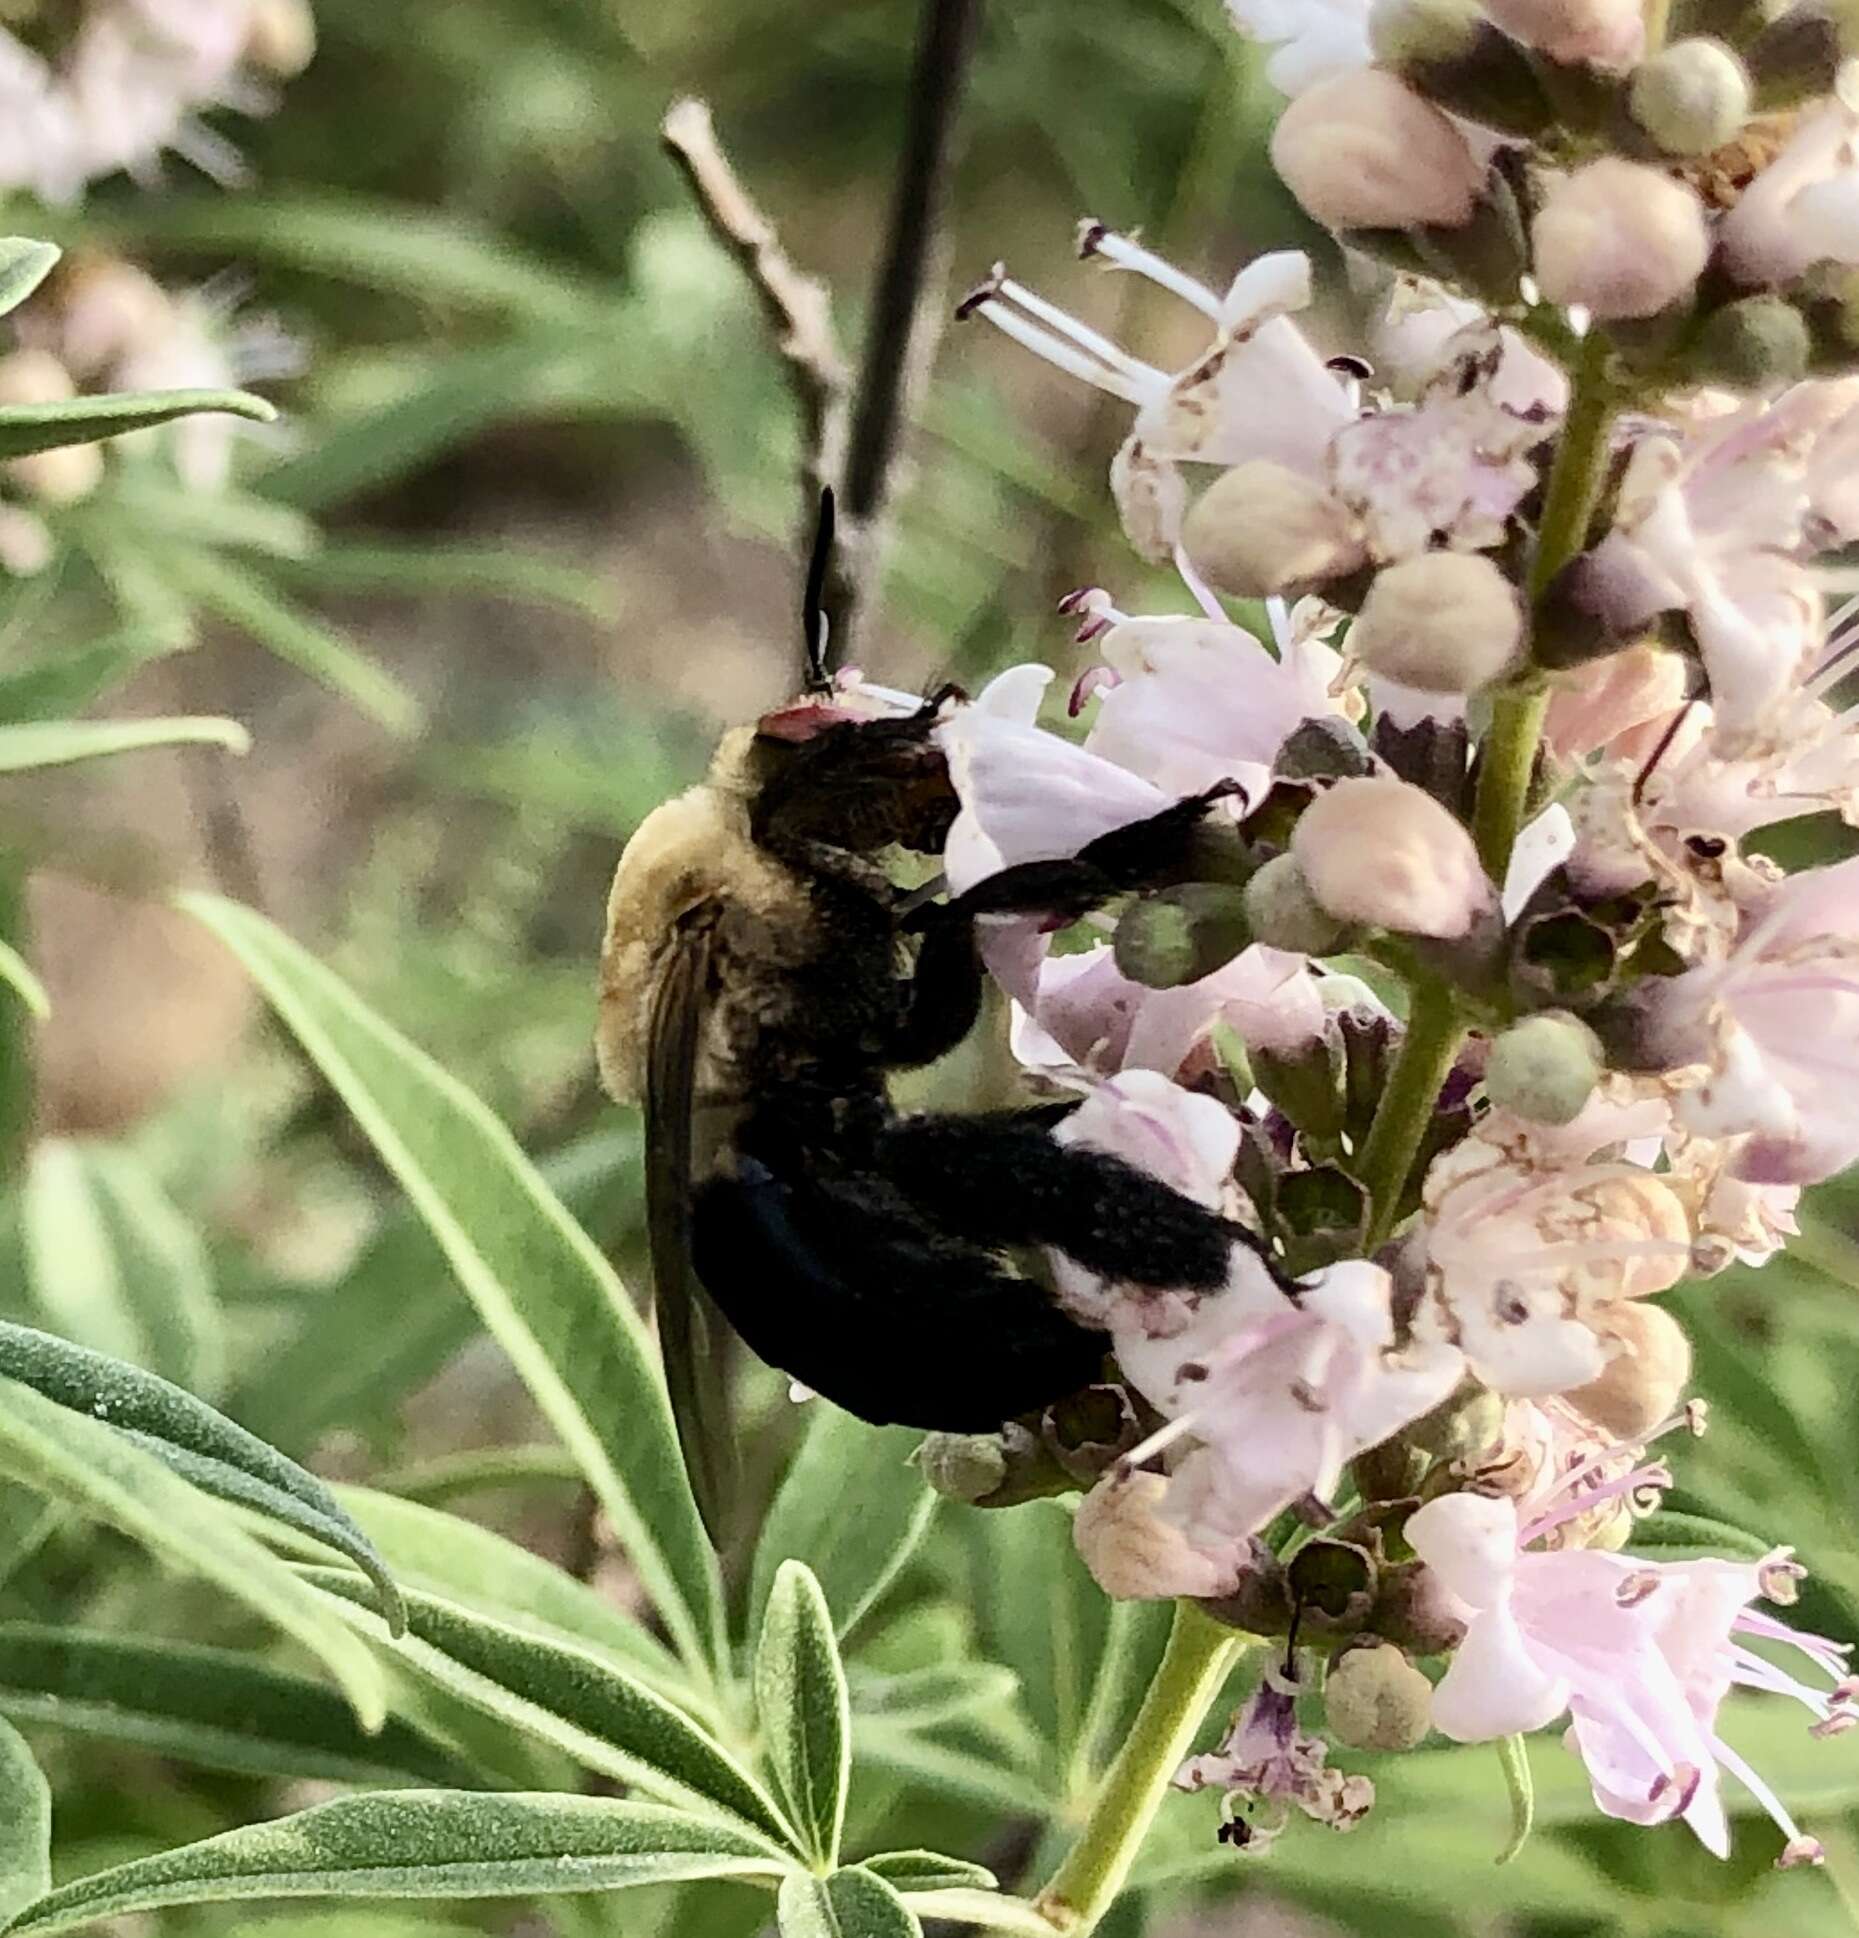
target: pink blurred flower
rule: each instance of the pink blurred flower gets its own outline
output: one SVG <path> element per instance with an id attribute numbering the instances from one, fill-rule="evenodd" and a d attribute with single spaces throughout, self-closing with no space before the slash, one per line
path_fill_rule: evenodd
<path id="1" fill-rule="evenodd" d="M 1406 1538 L 1461 1609 L 1467 1632 L 1434 1696 L 1433 1725 L 1457 1741 L 1482 1741 L 1534 1730 L 1569 1714 L 1569 1740 L 1587 1765 L 1597 1806 L 1609 1816 L 1643 1824 L 1681 1817 L 1716 1856 L 1727 1856 L 1730 1838 L 1719 1785 L 1726 1769 L 1749 1788 L 1788 1837 L 1782 1863 L 1819 1861 L 1819 1847 L 1804 1835 L 1768 1787 L 1717 1734 L 1719 1709 L 1734 1684 L 1790 1695 L 1810 1710 L 1818 1733 L 1832 1733 L 1856 1720 L 1843 1647 L 1793 1631 L 1749 1606 L 1761 1596 L 1787 1595 L 1795 1570 L 1783 1550 L 1754 1565 L 1713 1560 L 1665 1564 L 1590 1550 L 1533 1551 L 1532 1546 L 1565 1512 L 1554 1505 L 1525 1522 L 1511 1500 L 1461 1493 L 1428 1502 L 1406 1522 Z M 1830 1691 L 1813 1688 L 1753 1652 L 1751 1640 L 1792 1644 L 1833 1681 Z"/>
<path id="2" fill-rule="evenodd" d="M 1227 9 L 1238 31 L 1272 49 L 1264 70 L 1271 85 L 1284 95 L 1295 96 L 1321 80 L 1367 66 L 1371 59 L 1368 31 L 1369 6 L 1366 0 L 1227 0 Z"/>
<path id="3" fill-rule="evenodd" d="M 1803 1184 L 1830 1176 L 1859 1157 L 1859 1063 L 1841 1049 L 1859 1039 L 1859 858 L 1798 874 L 1776 886 L 1722 961 L 1705 963 L 1661 985 L 1654 1020 L 1672 1062 L 1695 1067 L 1677 1107 L 1681 1124 L 1701 1137 L 1747 1136 L 1734 1161 L 1734 1174 L 1757 1184 Z"/>

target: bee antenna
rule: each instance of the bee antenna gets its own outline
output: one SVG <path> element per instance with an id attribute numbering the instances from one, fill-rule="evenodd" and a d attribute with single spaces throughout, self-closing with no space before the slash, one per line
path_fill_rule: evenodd
<path id="1" fill-rule="evenodd" d="M 831 486 L 821 487 L 819 510 L 807 573 L 801 610 L 806 689 L 818 694 L 830 691 L 832 682 L 828 658 L 830 620 L 825 605 L 825 587 L 835 541 L 835 498 Z"/>

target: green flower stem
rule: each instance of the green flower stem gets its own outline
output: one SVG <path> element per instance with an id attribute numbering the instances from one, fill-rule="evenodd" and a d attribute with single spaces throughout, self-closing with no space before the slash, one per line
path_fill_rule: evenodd
<path id="1" fill-rule="evenodd" d="M 1157 1810 L 1208 1709 L 1222 1687 L 1245 1639 L 1186 1600 L 1178 1602 L 1166 1651 L 1130 1731 L 1108 1772 L 1077 1841 L 1035 1901 L 1035 1907 L 1063 1938 L 1084 1938 L 1095 1930 L 1121 1890 Z"/>
<path id="2" fill-rule="evenodd" d="M 1429 981 L 1416 986 L 1401 1049 L 1357 1164 L 1357 1177 L 1369 1195 L 1371 1210 L 1365 1249 L 1371 1255 L 1390 1235 L 1398 1218 L 1404 1189 L 1465 1030 L 1448 986 Z"/>
<path id="3" fill-rule="evenodd" d="M 1543 517 L 1526 587 L 1533 606 L 1539 605 L 1558 573 L 1584 549 L 1588 530 L 1605 481 L 1609 450 L 1608 433 L 1620 397 L 1607 371 L 1608 346 L 1600 330 L 1591 330 L 1583 344 L 1573 375 L 1570 407 L 1547 486 Z M 1473 828 L 1481 860 L 1492 879 L 1501 884 L 1522 821 L 1550 695 L 1534 681 L 1511 689 L 1496 698 L 1492 725 L 1483 742 Z"/>

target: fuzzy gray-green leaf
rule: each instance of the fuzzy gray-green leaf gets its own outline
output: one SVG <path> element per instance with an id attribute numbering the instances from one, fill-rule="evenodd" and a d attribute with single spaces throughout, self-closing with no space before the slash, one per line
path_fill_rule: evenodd
<path id="1" fill-rule="evenodd" d="M 382 1674 L 364 1644 L 333 1616 L 324 1601 L 265 1548 L 251 1538 L 224 1507 L 181 1480 L 153 1452 L 96 1418 L 59 1404 L 28 1385 L 9 1381 L 0 1388 L 0 1473 L 119 1528 L 162 1558 L 209 1581 L 273 1623 L 315 1654 L 333 1672 L 364 1728 L 380 1728 L 385 1716 L 385 1689 Z"/>
<path id="2" fill-rule="evenodd" d="M 0 316 L 7 315 L 30 297 L 60 260 L 62 252 L 55 244 L 26 237 L 0 236 Z"/>
<path id="3" fill-rule="evenodd" d="M 0 1721 L 0 1929 L 5 1929 L 5 1920 L 47 1891 L 50 1886 L 51 1803 L 48 1785 L 27 1744 L 10 1725 Z"/>
<path id="4" fill-rule="evenodd" d="M 664 1385 L 645 1327 L 607 1263 L 555 1198 L 508 1131 L 470 1091 L 376 1016 L 331 972 L 255 913 L 215 897 L 191 895 L 181 903 L 235 951 L 360 1124 L 437 1238 L 455 1273 L 561 1438 L 579 1460 L 682 1656 L 701 1671 L 713 1670 L 723 1655 L 722 1600 L 716 1562 L 685 1477 Z"/>
<path id="5" fill-rule="evenodd" d="M 315 1537 L 353 1562 L 371 1579 L 391 1628 L 404 1622 L 393 1580 L 379 1554 L 317 1477 L 190 1394 L 156 1375 L 42 1332 L 0 1321 L 0 1375 L 19 1381 L 58 1405 L 109 1424 L 203 1491 L 265 1512 Z"/>
<path id="6" fill-rule="evenodd" d="M 847 1686 L 826 1601 L 814 1576 L 801 1562 L 788 1561 L 777 1571 L 764 1612 L 754 1666 L 756 1704 L 767 1752 L 780 1791 L 814 1860 L 823 1866 L 836 1861 L 845 1811 L 850 1769 L 850 1719 Z"/>
<path id="7" fill-rule="evenodd" d="M 791 1846 L 792 1835 L 770 1796 L 706 1732 L 611 1661 L 587 1649 L 525 1631 L 416 1590 L 408 1595 L 409 1633 L 394 1649 L 394 1657 L 457 1696 L 567 1752 L 589 1766 L 658 1797 L 690 1807 L 724 1811 L 765 1836 Z M 331 1570 L 302 1571 L 334 1597 L 358 1602 L 360 1584 Z M 378 1618 L 357 1608 L 358 1626 L 378 1635 Z"/>
<path id="8" fill-rule="evenodd" d="M 796 1873 L 783 1881 L 778 1898 L 778 1919 L 781 1938 L 922 1938 L 921 1924 L 892 1885 L 865 1867 L 853 1866 L 824 1877 Z"/>
<path id="9" fill-rule="evenodd" d="M 12 1938 L 37 1938 L 171 1905 L 314 1897 L 431 1899 L 506 1897 L 609 1890 L 716 1877 L 773 1877 L 781 1870 L 781 1858 L 749 1834 L 653 1805 L 573 1796 L 411 1790 L 346 1798 L 92 1874 L 38 1899 L 9 1929 Z"/>
<path id="10" fill-rule="evenodd" d="M 46 403 L 0 407 L 0 458 L 13 458 L 75 444 L 90 443 L 139 430 L 157 427 L 182 417 L 206 413 L 225 413 L 259 423 L 274 421 L 276 409 L 255 395 L 234 390 L 176 390 L 141 393 L 83 395 Z"/>
<path id="11" fill-rule="evenodd" d="M 471 1778 L 446 1751 L 395 1718 L 376 1734 L 362 1733 L 348 1707 L 320 1683 L 260 1663 L 250 1653 L 88 1631 L 65 1624 L 0 1623 L 0 1715 L 129 1744 L 203 1767 L 266 1776 L 369 1784 L 422 1782 L 469 1783 Z"/>

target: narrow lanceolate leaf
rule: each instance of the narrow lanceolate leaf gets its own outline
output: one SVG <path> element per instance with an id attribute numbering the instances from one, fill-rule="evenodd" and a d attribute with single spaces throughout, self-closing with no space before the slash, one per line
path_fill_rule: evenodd
<path id="1" fill-rule="evenodd" d="M 51 1003 L 44 985 L 18 951 L 4 941 L 0 941 L 0 980 L 19 1000 L 36 1019 L 43 1020 L 51 1014 Z"/>
<path id="2" fill-rule="evenodd" d="M 836 1861 L 845 1810 L 850 1766 L 850 1716 L 846 1683 L 826 1602 L 812 1573 L 800 1562 L 787 1562 L 778 1571 L 769 1594 L 755 1655 L 754 1680 L 757 1711 L 776 1782 L 812 1858 L 823 1866 Z"/>
<path id="3" fill-rule="evenodd" d="M 0 238 L 0 315 L 8 314 L 26 300 L 41 284 L 60 259 L 62 252 L 55 244 L 29 238 L 8 236 Z"/>
<path id="4" fill-rule="evenodd" d="M 372 1736 L 361 1731 L 349 1709 L 325 1687 L 307 1678 L 258 1664 L 248 1653 L 162 1641 L 152 1642 L 71 1627 L 0 1623 L 0 1715 L 126 1743 L 208 1768 L 265 1776 L 371 1784 L 439 1783 L 470 1786 L 472 1778 L 449 1753 L 396 1719 Z"/>
<path id="5" fill-rule="evenodd" d="M 396 1588 L 383 1560 L 322 1482 L 267 1444 L 169 1381 L 115 1359 L 26 1327 L 0 1321 L 0 1375 L 19 1381 L 60 1406 L 105 1422 L 203 1491 L 256 1509 L 310 1535 L 354 1562 L 373 1583 L 389 1624 L 397 1630 L 404 1622 Z"/>
<path id="6" fill-rule="evenodd" d="M 160 562 L 163 578 L 184 596 L 249 634 L 261 646 L 347 699 L 392 732 L 411 735 L 419 724 L 420 710 L 416 699 L 394 676 L 318 620 L 278 597 L 261 576 L 218 552 L 178 546 L 165 553 Z"/>
<path id="7" fill-rule="evenodd" d="M 266 1618 L 315 1654 L 336 1677 L 364 1729 L 378 1729 L 385 1719 L 385 1679 L 366 1645 L 332 1614 L 326 1602 L 240 1527 L 225 1508 L 179 1479 L 153 1451 L 88 1414 L 70 1410 L 27 1385 L 10 1381 L 0 1388 L 0 1472 L 119 1528 L 163 1559 L 202 1577 Z"/>
<path id="8" fill-rule="evenodd" d="M 245 728 L 233 720 L 213 717 L 171 717 L 112 721 L 36 721 L 0 726 L 0 773 L 10 773 L 160 747 L 178 745 L 211 745 L 241 754 L 249 751 L 250 738 Z"/>
<path id="9" fill-rule="evenodd" d="M 51 1812 L 49 1788 L 27 1744 L 11 1726 L 0 1722 L 0 1929 L 13 1914 L 42 1896 L 51 1886 L 49 1858 Z"/>
<path id="10" fill-rule="evenodd" d="M 923 1436 L 910 1428 L 874 1428 L 822 1400 L 809 1409 L 815 1415 L 764 1522 L 755 1553 L 750 1601 L 751 1633 L 782 1561 L 805 1561 L 818 1581 L 842 1639 L 890 1583 L 926 1533 L 938 1501 L 908 1458 Z M 861 1477 L 858 1513 L 846 1513 L 843 1496 L 844 1476 L 853 1472 Z"/>
<path id="11" fill-rule="evenodd" d="M 540 1637 L 415 1590 L 408 1595 L 409 1632 L 392 1650 L 393 1657 L 439 1687 L 594 1768 L 666 1802 L 728 1815 L 792 1851 L 796 1842 L 778 1807 L 752 1776 L 691 1720 L 606 1659 L 584 1648 Z M 301 1570 L 333 1598 L 353 1603 L 361 1584 L 335 1570 Z M 366 1634 L 381 1635 L 379 1618 L 354 1605 L 350 1617 Z"/>
<path id="12" fill-rule="evenodd" d="M 0 407 L 0 458 L 18 457 L 74 444 L 94 442 L 134 431 L 157 427 L 182 417 L 206 413 L 228 414 L 261 423 L 276 419 L 275 408 L 254 395 L 234 390 L 172 390 L 168 391 L 80 396 L 48 403 Z"/>
<path id="13" fill-rule="evenodd" d="M 904 1895 L 908 1907 L 918 1918 L 979 1927 L 991 1938 L 1062 1938 L 1057 1929 L 1029 1902 L 984 1889 L 952 1888 L 927 1891 L 907 1890 Z"/>
<path id="14" fill-rule="evenodd" d="M 56 720 L 82 711 L 151 660 L 182 650 L 186 643 L 184 630 L 135 627 L 112 633 L 77 647 L 55 649 L 25 664 L 0 671 L 0 722 L 13 724 Z"/>
<path id="15" fill-rule="evenodd" d="M 310 1897 L 432 1899 L 525 1896 L 606 1890 L 716 1878 L 772 1878 L 784 1868 L 780 1855 L 746 1832 L 653 1805 L 571 1796 L 404 1790 L 347 1798 L 98 1872 L 40 1898 L 9 1928 L 9 1938 L 74 1930 L 110 1918 L 174 1905 Z"/>
<path id="16" fill-rule="evenodd" d="M 963 1890 L 989 1892 L 996 1890 L 998 1881 L 984 1866 L 927 1850 L 904 1850 L 863 1859 L 861 1867 L 876 1874 L 902 1893 Z"/>
<path id="17" fill-rule="evenodd" d="M 825 1878 L 795 1872 L 782 1882 L 778 1900 L 778 1919 L 781 1938 L 922 1938 L 922 1928 L 916 1916 L 891 1885 L 865 1867 L 850 1867 Z"/>
<path id="18" fill-rule="evenodd" d="M 711 1711 L 679 1661 L 637 1619 L 568 1573 L 493 1531 L 438 1509 L 365 1489 L 349 1487 L 337 1490 L 342 1504 L 379 1548 L 398 1581 L 545 1639 L 589 1648 L 659 1695 L 705 1719 Z"/>
<path id="19" fill-rule="evenodd" d="M 1495 1861 L 1500 1865 L 1508 1864 L 1521 1853 L 1530 1837 L 1535 1815 L 1534 1782 L 1526 1741 L 1521 1735 L 1512 1735 L 1498 1741 L 1497 1748 L 1511 1804 L 1512 1829 L 1510 1839 Z"/>
<path id="20" fill-rule="evenodd" d="M 335 976 L 263 918 L 220 898 L 193 895 L 181 903 L 240 956 L 280 1015 L 348 1106 L 437 1238 L 456 1275 L 558 1433 L 580 1462 L 682 1656 L 711 1674 L 724 1658 L 721 1591 L 716 1562 L 689 1489 L 661 1373 L 643 1324 L 608 1264 L 555 1198 L 509 1132 L 474 1095 L 376 1016 Z"/>
<path id="21" fill-rule="evenodd" d="M 224 1335 L 204 1242 L 132 1152 L 112 1144 L 45 1137 L 32 1148 L 21 1198 L 21 1224 L 31 1315 L 56 1335 L 166 1377 L 193 1394 L 213 1394 L 224 1381 Z"/>

